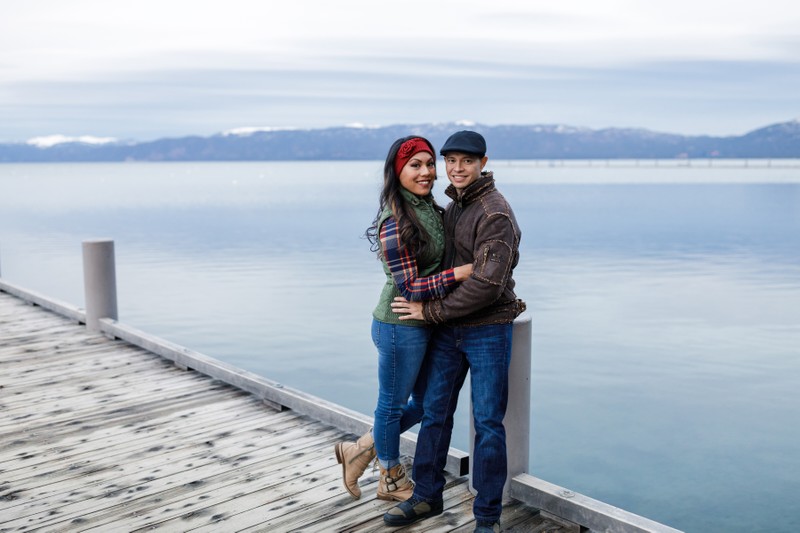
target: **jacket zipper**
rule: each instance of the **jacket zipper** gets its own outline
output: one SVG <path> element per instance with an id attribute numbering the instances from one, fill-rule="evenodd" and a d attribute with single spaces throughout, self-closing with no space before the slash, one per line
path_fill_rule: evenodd
<path id="1" fill-rule="evenodd" d="M 452 235 L 446 235 L 446 238 L 449 237 L 452 243 L 450 246 L 450 252 L 449 256 L 445 258 L 445 262 L 446 268 L 454 268 L 455 256 L 456 255 L 455 240 L 456 227 L 459 220 L 462 214 L 463 210 L 463 206 L 460 197 L 456 202 L 457 209 L 456 209 L 453 223 L 452 228 Z"/>

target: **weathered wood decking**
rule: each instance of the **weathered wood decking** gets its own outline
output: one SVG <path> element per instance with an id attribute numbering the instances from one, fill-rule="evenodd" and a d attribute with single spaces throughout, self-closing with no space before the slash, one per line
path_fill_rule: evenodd
<path id="1" fill-rule="evenodd" d="M 0 291 L 0 531 L 131 531 L 156 529 L 166 531 L 386 531 L 381 516 L 392 504 L 375 499 L 376 477 L 368 473 L 361 500 L 355 501 L 341 488 L 341 470 L 332 452 L 334 443 L 353 436 L 290 410 L 277 411 L 247 393 L 196 372 L 180 370 L 169 361 L 120 340 L 109 339 L 63 317 L 31 305 Z M 445 514 L 398 531 L 472 531 L 471 500 L 466 478 L 450 477 L 445 496 Z M 574 529 L 538 514 L 534 509 L 516 501 L 505 508 L 502 523 L 505 531 L 564 532 Z"/>

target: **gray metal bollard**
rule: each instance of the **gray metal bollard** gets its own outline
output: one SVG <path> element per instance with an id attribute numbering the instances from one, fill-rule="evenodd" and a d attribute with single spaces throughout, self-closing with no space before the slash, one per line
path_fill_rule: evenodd
<path id="1" fill-rule="evenodd" d="M 512 353 L 509 371 L 509 393 L 507 410 L 504 420 L 506 435 L 507 457 L 507 478 L 504 488 L 504 501 L 510 500 L 509 493 L 512 477 L 522 473 L 528 473 L 530 454 L 530 394 L 532 319 L 526 312 L 515 320 L 513 326 L 513 336 Z M 470 491 L 476 493 L 472 481 L 475 433 L 472 412 L 472 403 L 470 399 L 470 426 L 469 449 Z"/>
<path id="2" fill-rule="evenodd" d="M 84 275 L 86 321 L 87 330 L 100 331 L 99 318 L 110 318 L 115 320 L 118 318 L 116 288 L 114 241 L 109 239 L 86 240 L 82 244 Z"/>

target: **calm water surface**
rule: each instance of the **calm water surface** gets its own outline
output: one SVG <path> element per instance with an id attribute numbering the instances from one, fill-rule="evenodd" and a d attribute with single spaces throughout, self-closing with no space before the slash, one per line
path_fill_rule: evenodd
<path id="1" fill-rule="evenodd" d="M 520 297 L 527 301 L 533 324 L 531 472 L 546 480 L 687 531 L 796 531 L 800 524 L 797 496 L 800 487 L 800 293 L 800 168 L 683 168 L 674 166 L 553 166 L 531 162 L 490 162 L 502 191 L 512 203 L 523 230 L 520 265 L 515 272 Z M 0 165 L 0 271 L 5 279 L 82 307 L 81 241 L 104 236 L 116 240 L 119 319 L 138 328 L 365 413 L 373 411 L 377 390 L 375 351 L 369 337 L 370 314 L 382 282 L 382 272 L 361 235 L 375 212 L 382 162 Z M 468 450 L 466 414 L 462 408 L 453 445 Z M 445 178 L 433 190 L 443 204 Z"/>

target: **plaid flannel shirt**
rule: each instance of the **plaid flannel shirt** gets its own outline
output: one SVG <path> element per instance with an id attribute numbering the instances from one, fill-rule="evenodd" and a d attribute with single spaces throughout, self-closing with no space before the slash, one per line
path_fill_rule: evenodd
<path id="1" fill-rule="evenodd" d="M 395 218 L 389 217 L 382 226 L 379 236 L 382 252 L 396 286 L 403 297 L 410 301 L 421 301 L 444 297 L 457 283 L 453 268 L 427 277 L 418 277 L 418 271 L 415 257 L 408 250 L 400 245 Z"/>

